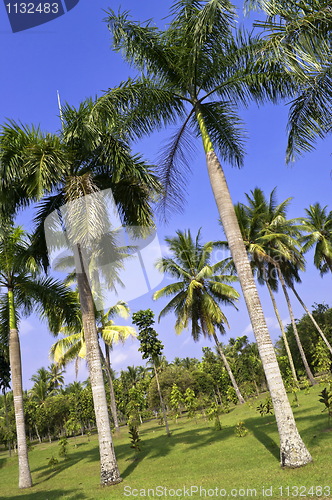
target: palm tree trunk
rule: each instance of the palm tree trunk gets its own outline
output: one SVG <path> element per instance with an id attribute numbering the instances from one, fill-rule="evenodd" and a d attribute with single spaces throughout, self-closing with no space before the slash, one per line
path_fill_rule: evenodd
<path id="1" fill-rule="evenodd" d="M 105 354 L 104 363 L 105 365 L 108 378 L 110 395 L 110 404 L 112 416 L 114 424 L 115 430 L 118 433 L 120 429 L 118 419 L 116 402 L 115 398 L 114 387 L 111 373 L 110 358 L 110 353 L 109 346 L 105 343 L 104 342 L 105 348 Z"/>
<path id="2" fill-rule="evenodd" d="M 164 402 L 161 391 L 158 374 L 157 371 L 155 364 L 156 363 L 153 363 L 154 371 L 156 379 L 157 387 L 160 400 L 163 417 L 165 424 L 167 436 L 170 436 L 171 434 L 170 432 L 168 423 L 166 410 Z"/>
<path id="3" fill-rule="evenodd" d="M 34 425 L 36 434 L 39 442 L 40 444 L 42 441 L 42 440 L 39 433 L 38 428 L 36 424 L 36 422 Z"/>
<path id="4" fill-rule="evenodd" d="M 311 384 L 314 385 L 317 383 L 315 380 L 310 368 L 306 357 L 304 351 L 298 332 L 292 308 L 285 281 L 279 266 L 275 266 L 277 270 L 279 279 L 281 283 L 287 304 L 290 316 L 294 334 L 298 347 L 305 369 L 308 378 Z"/>
<path id="5" fill-rule="evenodd" d="M 122 481 L 118 468 L 113 445 L 106 396 L 101 363 L 99 344 L 95 318 L 93 298 L 86 273 L 84 269 L 83 260 L 81 250 L 79 245 L 77 245 L 79 265 L 76 265 L 78 287 L 87 352 L 87 358 L 93 398 L 99 442 L 101 485 L 109 485 L 116 484 Z"/>
<path id="6" fill-rule="evenodd" d="M 16 321 L 14 298 L 12 290 L 8 289 L 9 313 L 9 323 L 10 327 L 9 338 L 9 353 L 11 374 L 16 426 L 19 473 L 19 488 L 28 488 L 32 486 L 32 479 L 29 465 L 28 452 L 25 429 L 24 409 L 23 402 L 22 374 L 20 345 Z"/>
<path id="7" fill-rule="evenodd" d="M 9 427 L 9 423 L 8 412 L 7 402 L 6 391 L 4 387 L 3 389 L 4 406 L 5 412 L 5 422 L 6 428 L 8 431 Z M 9 457 L 11 457 L 11 441 L 9 438 L 7 443 L 8 447 Z"/>
<path id="8" fill-rule="evenodd" d="M 325 335 L 321 329 L 313 316 L 297 292 L 292 283 L 290 287 L 298 300 L 306 312 L 322 338 L 330 352 L 332 355 L 332 348 Z"/>
<path id="9" fill-rule="evenodd" d="M 285 332 L 283 324 L 280 316 L 279 313 L 274 295 L 270 285 L 266 279 L 266 284 L 270 295 L 273 306 L 278 322 L 281 331 L 284 344 L 289 362 L 294 381 L 298 384 L 298 380 L 293 360 L 288 341 Z"/>
<path id="10" fill-rule="evenodd" d="M 233 374 L 230 366 L 224 353 L 221 345 L 219 342 L 217 337 L 215 333 L 213 335 L 217 348 L 218 352 L 222 360 L 227 372 L 229 376 L 233 387 L 235 391 L 240 404 L 246 403 L 241 393 Z"/>
<path id="11" fill-rule="evenodd" d="M 282 466 L 291 467 L 299 467 L 312 461 L 312 457 L 300 437 L 283 382 L 273 346 L 268 330 L 247 254 L 223 170 L 215 153 L 202 116 L 198 110 L 197 117 L 203 140 L 209 177 L 214 196 L 232 256 L 235 264 L 254 333 L 265 373 L 274 408 L 280 440 L 280 457 Z"/>

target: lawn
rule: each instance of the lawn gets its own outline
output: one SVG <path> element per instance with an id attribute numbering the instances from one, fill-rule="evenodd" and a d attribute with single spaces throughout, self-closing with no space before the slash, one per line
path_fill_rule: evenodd
<path id="1" fill-rule="evenodd" d="M 322 499 L 332 498 L 332 432 L 328 427 L 327 413 L 322 413 L 323 406 L 318 400 L 318 394 L 324 386 L 320 385 L 310 389 L 308 394 L 301 392 L 298 396 L 300 406 L 293 406 L 294 414 L 301 434 L 315 461 L 301 469 L 282 470 L 279 465 L 278 435 L 273 415 L 261 417 L 256 410 L 259 400 L 254 400 L 234 409 L 229 413 L 221 416 L 222 431 L 215 431 L 212 423 L 200 418 L 196 421 L 185 418 L 170 422 L 172 437 L 166 437 L 164 429 L 155 422 L 146 423 L 141 427 L 142 449 L 136 456 L 130 446 L 127 429 L 122 430 L 120 436 L 114 436 L 115 449 L 123 481 L 118 485 L 106 488 L 100 488 L 97 440 L 96 436 L 81 436 L 70 440 L 68 446 L 69 456 L 67 460 L 62 459 L 53 467 L 48 464 L 51 456 L 58 457 L 58 442 L 35 445 L 29 454 L 34 486 L 28 490 L 18 490 L 17 485 L 17 456 L 9 458 L 7 452 L 0 452 L 0 498 L 12 499 L 54 500 L 108 499 L 146 498 L 255 498 L 260 500 L 268 498 L 277 499 L 283 498 Z M 244 421 L 248 434 L 242 438 L 235 435 L 235 428 L 239 421 Z"/>

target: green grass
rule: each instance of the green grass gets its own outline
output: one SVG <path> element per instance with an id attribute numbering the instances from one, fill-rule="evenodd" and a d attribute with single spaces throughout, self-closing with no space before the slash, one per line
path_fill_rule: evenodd
<path id="1" fill-rule="evenodd" d="M 99 470 L 97 440 L 96 436 L 77 438 L 77 448 L 73 439 L 68 440 L 69 459 L 59 459 L 59 463 L 53 468 L 47 464 L 52 455 L 58 457 L 58 443 L 36 445 L 29 454 L 34 486 L 28 490 L 18 490 L 17 485 L 17 456 L 9 458 L 7 452 L 0 452 L 0 498 L 13 499 L 56 500 L 144 498 L 139 490 L 137 496 L 128 496 L 129 492 L 137 493 L 132 490 L 146 488 L 146 498 L 153 498 L 151 490 L 148 494 L 147 488 L 164 487 L 181 491 L 167 491 L 167 496 L 156 495 L 162 490 L 154 490 L 154 498 L 221 498 L 226 492 L 229 498 L 253 498 L 260 499 L 301 498 L 332 498 L 332 433 L 328 428 L 327 413 L 322 413 L 323 405 L 318 402 L 318 395 L 323 386 L 310 388 L 309 395 L 302 392 L 298 395 L 300 406 L 293 408 L 300 432 L 313 457 L 314 462 L 300 469 L 282 470 L 279 465 L 278 435 L 273 415 L 261 417 L 256 411 L 257 399 L 221 416 L 223 430 L 215 431 L 212 423 L 199 418 L 197 422 L 183 418 L 171 423 L 172 436 L 167 439 L 164 429 L 155 422 L 146 423 L 141 427 L 142 451 L 136 456 L 130 445 L 127 429 L 122 430 L 120 436 L 114 436 L 115 447 L 123 482 L 118 485 L 106 488 L 99 487 Z M 206 496 L 196 493 L 179 496 L 185 487 L 197 486 L 209 490 Z M 235 436 L 235 427 L 239 421 L 244 421 L 249 434 L 241 438 Z M 320 490 L 308 490 L 320 486 L 331 486 L 331 495 L 320 494 Z M 272 496 L 264 495 L 262 491 L 272 487 Z M 212 496 L 212 490 L 218 488 L 218 496 Z M 295 486 L 302 487 L 297 492 Z"/>

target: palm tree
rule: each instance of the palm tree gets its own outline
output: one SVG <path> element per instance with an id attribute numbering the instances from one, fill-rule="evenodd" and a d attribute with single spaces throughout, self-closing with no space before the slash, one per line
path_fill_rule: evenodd
<path id="1" fill-rule="evenodd" d="M 110 362 L 110 352 L 115 344 L 123 343 L 130 337 L 136 338 L 136 332 L 134 328 L 129 326 L 115 325 L 112 319 L 116 314 L 126 319 L 129 315 L 129 309 L 127 303 L 120 301 L 105 312 L 100 311 L 96 311 L 96 319 L 99 324 L 97 329 L 99 336 L 103 339 L 105 348 L 105 356 L 100 348 L 100 354 L 107 373 L 110 391 L 111 409 L 115 430 L 118 431 L 119 427 L 113 383 Z M 65 366 L 72 361 L 79 358 L 85 358 L 87 353 L 85 337 L 83 327 L 78 333 L 74 328 L 63 327 L 60 332 L 65 336 L 51 346 L 50 354 L 58 366 Z"/>
<path id="2" fill-rule="evenodd" d="M 326 206 L 322 208 L 318 202 L 305 210 L 307 216 L 302 219 L 302 230 L 307 234 L 302 236 L 301 241 L 303 244 L 303 252 L 307 252 L 314 247 L 314 263 L 315 265 L 322 275 L 329 271 L 332 272 L 332 211 L 328 212 Z"/>
<path id="3" fill-rule="evenodd" d="M 34 382 L 33 388 L 29 391 L 29 394 L 33 399 L 37 400 L 40 405 L 45 401 L 47 397 L 53 394 L 53 388 L 51 384 L 51 373 L 43 367 L 38 369 L 36 374 L 32 375 L 30 380 Z"/>
<path id="4" fill-rule="evenodd" d="M 29 465 L 25 429 L 23 402 L 22 375 L 19 335 L 19 323 L 21 315 L 28 315 L 34 310 L 40 313 L 40 317 L 48 320 L 49 329 L 53 332 L 57 331 L 61 323 L 74 319 L 76 312 L 76 302 L 71 291 L 59 282 L 50 278 L 45 278 L 40 275 L 37 264 L 29 249 L 29 243 L 25 234 L 21 228 L 8 227 L 2 227 L 0 238 L 0 269 L 1 305 L 0 312 L 1 338 L 7 338 L 8 342 L 16 425 L 19 466 L 19 488 L 27 488 L 32 486 L 32 482 Z"/>
<path id="5" fill-rule="evenodd" d="M 276 271 L 284 293 L 291 319 L 293 330 L 296 340 L 307 375 L 312 384 L 316 383 L 313 376 L 306 358 L 298 332 L 287 288 L 291 288 L 294 294 L 308 315 L 332 354 L 332 348 L 323 332 L 299 295 L 295 288 L 294 282 L 302 282 L 297 271 L 304 270 L 304 260 L 298 244 L 301 239 L 297 220 L 286 220 L 286 211 L 290 198 L 277 205 L 275 197 L 275 188 L 272 192 L 268 202 L 260 189 L 256 188 L 250 195 L 246 195 L 250 206 L 243 208 L 242 212 L 246 212 L 247 221 L 246 226 L 251 225 L 251 221 L 257 221 L 253 224 L 255 235 L 250 234 L 250 241 L 255 242 L 248 247 L 256 257 L 255 264 L 258 268 L 257 255 L 263 264 L 263 273 L 266 272 L 266 265 Z M 264 279 L 271 295 L 271 286 L 277 289 L 277 282 L 268 270 L 269 279 Z M 287 350 L 287 338 L 283 336 L 286 348 Z M 242 216 L 239 210 L 238 215 Z"/>
<path id="6" fill-rule="evenodd" d="M 81 382 L 75 381 L 66 386 L 63 390 L 63 393 L 68 394 L 74 393 L 79 394 L 83 389 L 83 385 Z"/>
<path id="7" fill-rule="evenodd" d="M 99 439 L 101 480 L 102 485 L 116 484 L 121 481 L 114 451 L 109 420 L 95 317 L 95 307 L 88 274 L 91 259 L 102 259 L 107 263 L 112 262 L 115 272 L 123 255 L 116 248 L 116 237 L 110 230 L 110 222 L 107 210 L 107 201 L 115 205 L 124 224 L 138 228 L 144 228 L 152 224 L 151 196 L 159 190 L 159 184 L 148 166 L 137 156 L 131 155 L 127 138 L 120 129 L 121 119 L 117 116 L 91 116 L 94 105 L 91 100 L 86 100 L 76 109 L 67 105 L 62 110 L 62 131 L 60 135 L 43 134 L 39 129 L 24 127 L 12 122 L 3 127 L 0 143 L 1 197 L 0 211 L 13 211 L 34 201 L 39 201 L 46 191 L 47 195 L 40 201 L 36 218 L 35 245 L 45 266 L 49 264 L 45 233 L 46 220 L 51 233 L 49 248 L 59 248 L 64 241 L 70 244 L 74 254 L 83 325 L 87 350 L 87 356 Z M 110 276 L 110 282 L 114 284 L 114 276 Z"/>
<path id="8" fill-rule="evenodd" d="M 288 126 L 289 132 L 287 150 L 287 161 L 292 161 L 297 155 L 315 148 L 316 137 L 323 138 L 331 132 L 331 112 L 332 106 L 331 89 L 331 47 L 330 40 L 332 25 L 332 17 L 330 0 L 304 0 L 300 2 L 291 2 L 287 0 L 245 0 L 246 8 L 261 8 L 266 12 L 267 18 L 265 22 L 258 22 L 254 25 L 264 28 L 267 38 L 265 47 L 267 51 L 273 50 L 288 72 L 292 72 L 299 81 L 299 89 L 290 109 Z"/>
<path id="9" fill-rule="evenodd" d="M 287 284 L 293 283 L 295 281 L 300 281 L 298 274 L 299 269 L 304 270 L 304 260 L 298 244 L 299 235 L 300 236 L 296 220 L 286 220 L 286 211 L 290 198 L 278 205 L 275 198 L 276 189 L 272 191 L 268 202 L 261 190 L 257 188 L 251 192 L 251 197 L 247 194 L 247 198 L 249 205 L 246 207 L 248 220 L 254 218 L 259 221 L 256 228 L 257 232 L 252 249 L 253 253 L 260 256 L 264 275 L 264 280 L 271 289 L 277 290 L 279 281 L 281 285 L 285 298 L 290 316 L 294 334 L 298 348 L 300 352 L 307 376 L 313 386 L 316 382 L 308 363 L 298 332 L 292 307 L 287 288 Z M 286 336 L 283 336 L 285 346 L 287 346 Z"/>
<path id="10" fill-rule="evenodd" d="M 120 376 L 125 386 L 129 389 L 136 386 L 142 379 L 142 374 L 141 370 L 139 366 L 128 366 L 126 370 L 121 370 Z"/>
<path id="11" fill-rule="evenodd" d="M 179 230 L 176 237 L 166 239 L 173 257 L 161 259 L 157 264 L 158 269 L 171 275 L 177 281 L 154 293 L 153 299 L 172 296 L 171 300 L 160 313 L 159 319 L 169 312 L 175 312 L 176 318 L 175 330 L 178 334 L 191 323 L 191 334 L 194 341 L 198 341 L 201 335 L 213 338 L 236 393 L 240 404 L 245 402 L 216 334 L 217 329 L 222 335 L 225 331 L 224 324 L 228 324 L 226 317 L 220 308 L 219 303 L 234 305 L 235 300 L 239 299 L 239 294 L 230 284 L 237 279 L 233 276 L 225 273 L 227 261 L 223 261 L 211 264 L 211 255 L 216 245 L 212 241 L 202 245 L 200 241 L 200 230 L 194 242 L 190 230 L 183 232 Z"/>
<path id="12" fill-rule="evenodd" d="M 50 384 L 52 388 L 52 390 L 58 392 L 64 384 L 64 376 L 65 370 L 61 369 L 60 365 L 56 364 L 57 363 L 52 363 L 48 368 L 48 370 L 50 374 Z"/>
<path id="13" fill-rule="evenodd" d="M 284 217 L 285 204 L 288 200 L 277 207 L 274 198 L 274 191 L 271 193 L 268 205 L 261 190 L 255 189 L 252 193 L 252 198 L 256 201 L 251 203 L 250 208 L 242 204 L 235 205 L 235 209 L 241 232 L 244 243 L 247 249 L 253 271 L 257 273 L 259 283 L 266 285 L 270 296 L 283 339 L 293 378 L 296 384 L 298 380 L 291 352 L 284 328 L 277 305 L 274 294 L 278 286 L 274 275 L 270 271 L 269 267 L 271 263 L 270 256 L 266 254 L 266 250 L 262 247 L 262 243 L 259 239 L 262 228 L 267 223 L 271 223 L 271 213 L 273 219 L 280 216 Z M 251 199 L 247 196 L 249 201 Z"/>
<path id="14" fill-rule="evenodd" d="M 101 325 L 98 330 L 99 335 L 103 338 L 105 351 L 104 364 L 107 373 L 110 391 L 111 408 L 115 429 L 118 433 L 120 427 L 119 426 L 116 403 L 112 374 L 110 356 L 110 352 L 115 344 L 121 343 L 122 345 L 130 337 L 136 337 L 136 332 L 134 328 L 126 326 L 116 326 L 111 318 L 117 315 L 123 318 L 129 318 L 130 312 L 128 305 L 122 301 L 118 301 L 115 305 L 110 307 L 106 313 L 100 315 L 100 321 Z"/>
<path id="15" fill-rule="evenodd" d="M 280 456 L 282 466 L 296 467 L 311 462 L 311 457 L 299 435 L 283 383 L 273 346 L 266 323 L 223 170 L 215 151 L 225 160 L 237 165 L 242 163 L 243 151 L 241 123 L 236 113 L 236 106 L 249 103 L 253 98 L 257 102 L 268 100 L 276 101 L 281 97 L 288 96 L 293 90 L 293 83 L 277 61 L 266 53 L 263 58 L 257 59 L 262 42 L 241 32 L 234 36 L 235 13 L 232 4 L 226 0 L 177 0 L 172 7 L 172 19 L 164 32 L 148 24 L 144 26 L 129 20 L 126 13 L 109 12 L 106 20 L 113 35 L 113 46 L 143 75 L 135 81 L 130 81 L 109 92 L 99 100 L 96 108 L 112 115 L 117 106 L 125 113 L 132 126 L 132 136 L 139 136 L 181 119 L 182 123 L 179 130 L 174 136 L 167 152 L 163 154 L 164 161 L 161 169 L 166 195 L 173 195 L 173 204 L 182 199 L 181 188 L 185 182 L 185 176 L 181 178 L 181 168 L 187 165 L 187 159 L 180 146 L 189 143 L 188 133 L 190 129 L 202 139 L 211 186 L 237 271 L 257 342 L 273 403 L 280 436 Z"/>

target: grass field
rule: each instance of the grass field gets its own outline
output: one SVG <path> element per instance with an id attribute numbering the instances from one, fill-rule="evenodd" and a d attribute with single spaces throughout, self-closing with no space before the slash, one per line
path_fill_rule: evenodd
<path id="1" fill-rule="evenodd" d="M 115 449 L 123 481 L 118 485 L 106 488 L 99 487 L 99 470 L 97 440 L 96 436 L 76 438 L 77 447 L 71 438 L 68 446 L 69 456 L 67 460 L 61 459 L 54 468 L 48 464 L 50 457 L 58 457 L 58 442 L 35 445 L 29 454 L 34 486 L 28 490 L 18 490 L 17 485 L 17 456 L 9 458 L 7 452 L 0 452 L 0 499 L 21 499 L 46 500 L 65 499 L 70 500 L 93 499 L 158 498 L 254 498 L 261 500 L 268 498 L 332 499 L 332 432 L 328 427 L 327 413 L 322 413 L 323 406 L 318 400 L 318 394 L 324 386 L 320 385 L 310 389 L 308 394 L 302 392 L 298 395 L 300 406 L 293 408 L 299 430 L 315 461 L 303 468 L 291 470 L 282 470 L 279 465 L 278 437 L 274 416 L 260 416 L 256 409 L 259 400 L 254 400 L 221 416 L 222 431 L 214 431 L 212 423 L 200 418 L 196 421 L 185 418 L 170 423 L 172 436 L 167 438 L 163 428 L 155 422 L 146 423 L 141 427 L 142 451 L 137 454 L 130 448 L 127 429 L 122 430 L 120 436 L 114 436 Z M 243 437 L 236 437 L 234 430 L 239 421 L 244 421 L 249 433 Z"/>

